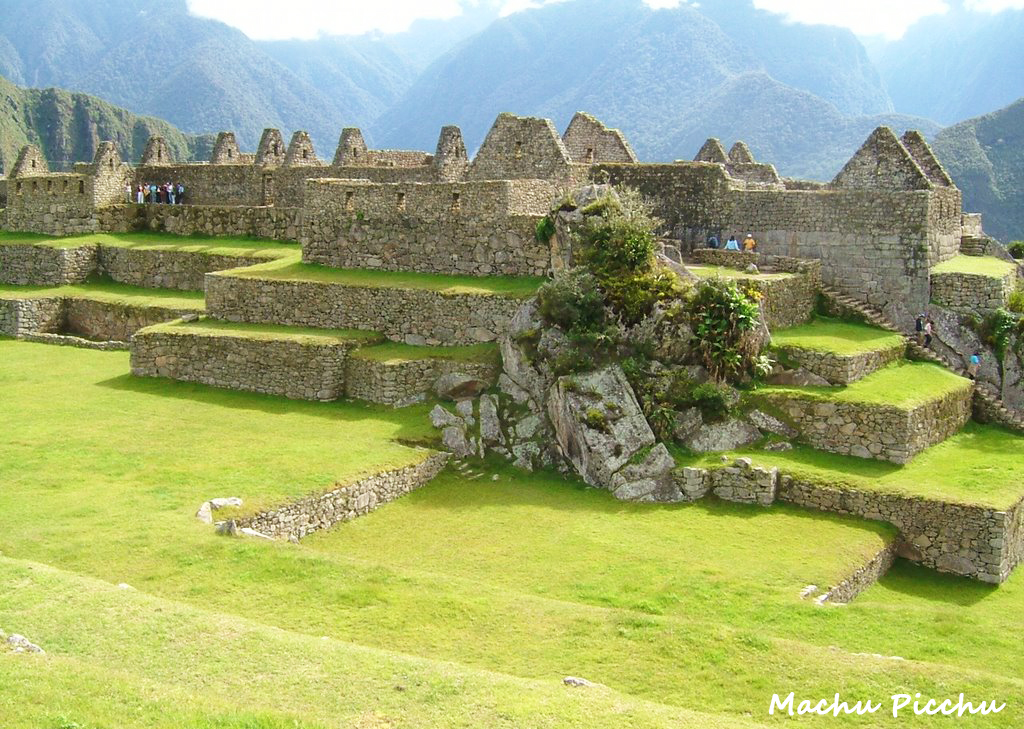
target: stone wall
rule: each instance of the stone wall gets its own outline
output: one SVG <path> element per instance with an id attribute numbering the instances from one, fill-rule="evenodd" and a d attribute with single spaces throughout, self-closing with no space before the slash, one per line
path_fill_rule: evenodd
<path id="1" fill-rule="evenodd" d="M 202 291 L 206 273 L 262 263 L 266 263 L 268 259 L 260 257 L 216 255 L 201 253 L 101 246 L 99 252 L 99 271 L 115 281 L 141 287 Z"/>
<path id="2" fill-rule="evenodd" d="M 263 534 L 279 538 L 300 539 L 312 533 L 371 512 L 380 506 L 416 489 L 432 480 L 443 468 L 449 457 L 449 453 L 430 453 L 418 464 L 398 469 L 384 471 L 336 488 L 326 494 L 310 496 L 292 504 L 239 520 L 239 526 L 251 528 Z"/>
<path id="3" fill-rule="evenodd" d="M 468 179 L 477 180 L 544 179 L 563 182 L 572 176 L 570 155 L 550 120 L 530 117 L 520 117 L 510 113 L 501 113 L 494 122 L 469 168 Z"/>
<path id="4" fill-rule="evenodd" d="M 153 204 L 140 205 L 116 205 L 97 211 L 97 229 L 109 232 L 162 232 L 185 236 L 228 236 L 272 239 L 284 241 L 298 241 L 302 223 L 302 210 L 297 208 L 277 207 L 236 207 Z"/>
<path id="5" fill-rule="evenodd" d="M 354 356 L 348 359 L 345 380 L 345 393 L 347 397 L 391 405 L 407 401 L 421 394 L 429 392 L 438 378 L 446 374 L 459 373 L 493 384 L 497 381 L 500 365 L 490 363 L 467 362 L 430 358 L 392 362 L 384 362 L 365 357 Z"/>
<path id="6" fill-rule="evenodd" d="M 933 273 L 931 277 L 931 300 L 941 306 L 962 313 L 984 314 L 1005 307 L 1017 284 L 1016 272 L 1011 270 L 1001 278 L 990 276 L 951 272 Z"/>
<path id="7" fill-rule="evenodd" d="M 908 411 L 891 406 L 840 402 L 820 402 L 795 395 L 767 393 L 761 396 L 781 410 L 801 433 L 801 440 L 816 449 L 836 453 L 906 464 L 913 456 L 927 448 L 943 441 L 960 430 L 970 417 L 973 386 L 966 386 Z"/>
<path id="8" fill-rule="evenodd" d="M 346 268 L 365 268 L 479 275 L 546 275 L 552 266 L 550 246 L 535 239 L 536 224 L 550 207 L 556 191 L 551 184 L 540 181 L 418 184 L 410 183 L 376 185 L 354 180 L 314 180 L 307 183 L 303 255 L 306 262 Z"/>
<path id="9" fill-rule="evenodd" d="M 778 482 L 778 468 L 769 468 L 753 467 L 750 458 L 738 458 L 730 465 L 712 469 L 685 467 L 676 469 L 673 473 L 675 483 L 685 500 L 694 501 L 712 493 L 721 500 L 770 506 L 775 500 Z"/>
<path id="10" fill-rule="evenodd" d="M 345 364 L 352 342 L 319 343 L 282 339 L 276 340 L 193 332 L 155 327 L 138 331 L 132 340 L 131 353 L 131 372 L 137 376 L 162 377 L 297 399 L 331 401 L 343 396 Z"/>
<path id="11" fill-rule="evenodd" d="M 813 316 L 820 282 L 810 275 L 802 274 L 794 274 L 786 278 L 761 280 L 757 279 L 747 279 L 745 283 L 762 294 L 762 312 L 765 323 L 771 330 L 796 326 L 810 321 Z"/>
<path id="12" fill-rule="evenodd" d="M 41 286 L 58 286 L 84 282 L 88 276 L 94 272 L 97 265 L 97 247 L 93 245 L 66 248 L 44 245 L 14 244 L 0 244 L 0 283 L 7 284 Z"/>
<path id="13" fill-rule="evenodd" d="M 504 331 L 523 301 L 509 297 L 444 293 L 430 290 L 353 286 L 316 282 L 257 279 L 215 273 L 206 275 L 206 310 L 216 318 L 242 322 L 269 323 L 322 328 L 354 328 L 380 332 L 390 339 L 416 345 L 462 345 L 495 340 Z"/>
<path id="14" fill-rule="evenodd" d="M 26 299 L 0 299 L 0 334 L 13 337 L 22 337 L 29 334 L 43 332 L 57 332 L 61 328 L 63 319 L 63 308 L 61 299 L 38 298 Z"/>
<path id="15" fill-rule="evenodd" d="M 142 307 L 76 298 L 64 298 L 63 303 L 62 323 L 60 333 L 73 335 L 90 340 L 101 341 L 130 342 L 133 334 L 139 330 L 150 326 L 175 319 L 195 311 L 151 306 Z"/>
<path id="16" fill-rule="evenodd" d="M 638 159 L 621 132 L 616 129 L 610 129 L 591 115 L 584 112 L 577 112 L 572 119 L 563 136 L 563 142 L 573 162 L 590 164 L 599 163 L 635 163 Z"/>
<path id="17" fill-rule="evenodd" d="M 779 347 L 787 363 L 807 370 L 827 380 L 834 385 L 848 385 L 904 357 L 906 347 L 904 343 L 899 342 L 885 349 L 865 352 L 849 355 L 845 355 L 791 346 Z"/>
<path id="18" fill-rule="evenodd" d="M 899 555 L 931 568 L 993 583 L 1003 582 L 1024 555 L 1024 531 L 1020 527 L 1024 514 L 1024 504 L 1019 503 L 1006 511 L 987 508 L 877 492 L 866 492 L 838 485 L 825 486 L 782 474 L 779 480 L 778 498 L 783 501 L 828 512 L 850 514 L 864 518 L 889 522 L 900 530 L 903 543 Z"/>
<path id="19" fill-rule="evenodd" d="M 96 232 L 93 216 L 92 179 L 87 174 L 49 174 L 44 177 L 35 177 L 8 180 L 8 196 L 6 212 L 5 228 L 9 230 L 38 232 L 54 235 L 67 235 Z"/>
<path id="20" fill-rule="evenodd" d="M 894 541 L 887 544 L 875 555 L 853 573 L 831 588 L 817 600 L 821 603 L 845 604 L 850 602 L 862 592 L 873 585 L 888 572 L 897 557 L 899 549 L 899 541 Z"/>

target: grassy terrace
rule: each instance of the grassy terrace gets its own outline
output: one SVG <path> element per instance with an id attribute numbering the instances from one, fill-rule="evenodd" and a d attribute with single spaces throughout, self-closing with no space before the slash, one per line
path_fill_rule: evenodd
<path id="1" fill-rule="evenodd" d="M 745 279 L 763 281 L 778 280 L 792 278 L 795 274 L 783 272 L 750 274 L 742 270 L 720 266 L 698 265 L 686 264 L 686 269 L 698 277 L 705 278 L 718 277 L 728 279 Z"/>
<path id="2" fill-rule="evenodd" d="M 758 389 L 755 394 L 772 395 L 783 395 L 808 400 L 823 402 L 884 406 L 889 406 L 907 410 L 913 409 L 945 395 L 970 388 L 972 382 L 934 364 L 904 361 L 885 367 L 858 381 L 841 388 L 821 387 L 764 386 Z"/>
<path id="3" fill-rule="evenodd" d="M 756 447 L 729 453 L 729 457 L 748 456 L 758 465 L 775 466 L 786 473 L 824 484 L 996 508 L 1005 510 L 1024 498 L 1024 460 L 1021 455 L 1024 438 L 1002 428 L 972 423 L 951 438 L 920 453 L 908 464 L 901 466 L 885 462 L 827 453 L 799 446 L 788 452 L 767 452 Z M 698 456 L 679 454 L 676 459 L 680 464 L 710 468 L 722 465 L 720 454 Z"/>
<path id="4" fill-rule="evenodd" d="M 841 356 L 849 356 L 890 349 L 904 344 L 904 339 L 900 335 L 862 324 L 819 318 L 810 323 L 788 329 L 773 331 L 772 342 L 776 348 L 795 348 L 830 353 Z"/>
<path id="5" fill-rule="evenodd" d="M 545 279 L 533 277 L 490 276 L 486 277 L 464 276 L 357 269 L 341 269 L 289 261 L 275 262 L 235 269 L 217 275 L 272 280 L 324 283 L 373 288 L 394 288 L 435 291 L 446 295 L 489 295 L 516 298 L 527 298 L 533 295 Z"/>
<path id="6" fill-rule="evenodd" d="M 931 270 L 931 274 L 955 273 L 976 275 L 1002 278 L 1016 269 L 1015 264 L 996 258 L 963 255 L 959 255 L 935 266 Z"/>
<path id="7" fill-rule="evenodd" d="M 466 346 L 437 346 L 433 347 L 408 345 L 394 342 L 387 342 L 382 344 L 360 348 L 352 353 L 353 357 L 377 362 L 392 363 L 431 359 L 439 359 L 498 365 L 501 361 L 496 343 L 488 343 Z"/>
<path id="8" fill-rule="evenodd" d="M 370 331 L 350 329 L 322 329 L 295 327 L 277 325 L 238 323 L 205 318 L 193 322 L 174 321 L 152 326 L 145 331 L 153 331 L 218 337 L 222 336 L 262 340 L 288 340 L 308 343 L 323 344 L 349 342 L 360 344 L 370 344 L 382 341 L 383 337 L 378 333 Z"/>
<path id="9" fill-rule="evenodd" d="M 58 248 L 72 248 L 87 245 L 98 245 L 110 247 L 217 255 L 296 260 L 301 254 L 297 244 L 283 243 L 271 240 L 236 237 L 206 237 L 178 236 L 160 233 L 89 234 L 65 237 L 56 237 L 30 233 L 0 232 L 0 245 L 11 244 L 43 245 Z"/>
<path id="10" fill-rule="evenodd" d="M 55 287 L 21 286 L 0 284 L 0 299 L 59 298 L 76 298 L 135 307 L 158 307 L 176 309 L 193 309 L 199 311 L 205 310 L 204 294 L 200 292 L 145 288 L 110 282 L 97 282 L 93 283 Z"/>
<path id="11" fill-rule="evenodd" d="M 985 718 L 985 727 L 1015 729 L 1024 723 L 1024 659 L 1017 630 L 1024 619 L 1024 582 L 1020 573 L 999 589 L 902 566 L 853 604 L 841 609 L 818 609 L 796 596 L 806 584 L 830 585 L 850 572 L 892 535 L 883 525 L 779 506 L 768 509 L 709 500 L 695 505 L 626 504 L 553 473 L 522 474 L 498 463 L 481 464 L 475 480 L 447 470 L 437 481 L 377 512 L 297 544 L 221 538 L 193 518 L 200 501 L 215 496 L 241 495 L 248 507 L 298 496 L 378 468 L 406 464 L 423 453 L 401 443 L 435 437 L 422 406 L 396 410 L 345 403 L 309 403 L 127 376 L 128 356 L 1 340 L 0 373 L 7 436 L 0 443 L 0 627 L 43 644 L 47 656 L 0 655 L 0 718 L 12 729 L 66 726 L 217 729 L 436 726 L 738 729 L 782 725 L 766 713 L 772 693 L 881 699 L 899 691 L 1009 701 L 1006 711 Z M 878 716 L 809 719 L 808 725 L 876 727 Z M 900 727 L 954 726 L 954 722 L 901 714 Z M 579 691 L 560 684 L 564 675 L 580 675 L 603 685 Z"/>

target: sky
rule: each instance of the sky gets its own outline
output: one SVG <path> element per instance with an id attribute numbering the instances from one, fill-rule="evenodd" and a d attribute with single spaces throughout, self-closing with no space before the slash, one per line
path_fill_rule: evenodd
<path id="1" fill-rule="evenodd" d="M 484 4 L 499 8 L 503 15 L 556 0 L 290 0 L 285 5 L 276 0 L 186 0 L 193 14 L 222 21 L 240 29 L 253 39 L 265 40 L 355 34 L 377 31 L 387 33 L 404 31 L 417 18 L 450 19 L 461 14 L 466 7 Z M 945 12 L 948 8 L 946 0 L 753 0 L 757 7 L 781 14 L 796 22 L 833 24 L 849 28 L 858 34 L 898 39 L 912 23 L 925 16 Z M 967 8 L 993 13 L 1008 8 L 1024 9 L 1024 0 L 963 0 Z M 687 0 L 643 0 L 652 7 L 670 7 Z M 698 0 L 689 0 L 690 4 L 699 5 Z M 716 0 L 700 0 L 711 4 Z"/>

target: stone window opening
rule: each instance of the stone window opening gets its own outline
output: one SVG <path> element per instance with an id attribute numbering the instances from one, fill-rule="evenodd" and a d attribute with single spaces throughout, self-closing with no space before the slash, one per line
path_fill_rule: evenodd
<path id="1" fill-rule="evenodd" d="M 586 163 L 594 163 L 595 159 L 595 154 L 593 148 L 587 148 L 585 158 Z"/>
<path id="2" fill-rule="evenodd" d="M 84 181 L 80 180 L 78 185 L 79 189 L 78 190 L 79 194 L 84 194 L 85 190 Z"/>
<path id="3" fill-rule="evenodd" d="M 404 192 L 399 192 L 397 195 L 397 210 L 400 212 L 406 212 L 406 196 Z"/>
<path id="4" fill-rule="evenodd" d="M 302 151 L 302 159 L 308 159 L 309 155 L 309 150 L 304 148 Z"/>
<path id="5" fill-rule="evenodd" d="M 227 156 L 229 159 L 233 158 L 233 151 L 230 149 L 228 149 L 227 152 Z"/>
<path id="6" fill-rule="evenodd" d="M 38 184 L 37 182 L 33 182 L 32 185 L 32 190 L 33 192 L 37 192 L 38 190 Z"/>
<path id="7" fill-rule="evenodd" d="M 160 161 L 162 160 L 162 150 L 158 149 L 157 152 L 157 160 Z"/>
<path id="8" fill-rule="evenodd" d="M 108 162 L 109 167 L 112 171 L 114 168 L 114 161 L 111 157 Z"/>
<path id="9" fill-rule="evenodd" d="M 31 161 L 31 166 L 34 170 L 36 167 L 36 161 L 37 160 L 33 159 Z"/>
<path id="10" fill-rule="evenodd" d="M 359 150 L 355 148 L 351 148 L 351 152 L 353 159 L 357 159 L 359 156 Z"/>
<path id="11" fill-rule="evenodd" d="M 279 143 L 275 142 L 273 148 L 273 154 L 275 155 L 279 155 L 281 154 L 280 145 Z"/>
<path id="12" fill-rule="evenodd" d="M 522 148 L 522 142 L 516 140 L 514 150 L 514 155 L 516 159 L 521 159 L 523 155 Z"/>
<path id="13" fill-rule="evenodd" d="M 48 180 L 47 183 L 47 192 L 52 194 L 53 186 L 52 180 Z"/>
<path id="14" fill-rule="evenodd" d="M 450 209 L 452 213 L 457 214 L 461 212 L 461 206 L 460 193 L 455 191 L 452 195 L 451 209 Z"/>
<path id="15" fill-rule="evenodd" d="M 354 209 L 354 191 L 348 190 L 345 194 L 345 211 L 351 213 Z"/>
<path id="16" fill-rule="evenodd" d="M 22 193 L 22 183 L 17 181 L 16 186 L 16 191 L 17 195 Z"/>
<path id="17" fill-rule="evenodd" d="M 68 180 L 65 179 L 63 182 L 62 189 L 63 192 L 67 192 L 68 186 Z"/>

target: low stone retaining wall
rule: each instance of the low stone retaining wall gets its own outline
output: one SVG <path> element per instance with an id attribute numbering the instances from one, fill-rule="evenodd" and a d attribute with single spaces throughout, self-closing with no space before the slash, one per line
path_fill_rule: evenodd
<path id="1" fill-rule="evenodd" d="M 768 469 L 753 466 L 750 458 L 739 458 L 734 461 L 732 465 L 714 469 L 684 467 L 673 471 L 674 482 L 686 500 L 695 501 L 711 493 L 723 500 L 741 503 L 759 504 L 763 506 L 769 506 L 775 501 L 778 481 L 778 471 L 775 467 Z"/>
<path id="2" fill-rule="evenodd" d="M 913 409 L 905 410 L 890 406 L 853 403 L 820 402 L 786 394 L 763 394 L 764 398 L 782 411 L 801 434 L 801 440 L 816 449 L 845 455 L 889 461 L 901 464 L 907 463 L 913 456 L 929 447 L 945 440 L 960 430 L 971 417 L 972 386 L 965 387 Z"/>
<path id="3" fill-rule="evenodd" d="M 265 263 L 269 259 L 247 256 L 234 256 L 176 251 L 101 246 L 98 259 L 100 272 L 118 282 L 143 287 L 202 291 L 205 273 Z"/>
<path id="4" fill-rule="evenodd" d="M 109 342 L 125 343 L 140 329 L 180 317 L 192 311 L 157 307 L 145 307 L 69 297 L 61 298 L 0 299 L 0 333 L 35 341 L 56 342 L 58 336 L 67 336 L 71 340 L 90 340 L 94 343 Z"/>
<path id="5" fill-rule="evenodd" d="M 368 513 L 380 506 L 416 489 L 433 479 L 442 469 L 451 455 L 447 453 L 432 453 L 418 464 L 379 473 L 336 488 L 322 495 L 314 495 L 278 509 L 266 511 L 238 521 L 238 526 L 250 528 L 272 537 L 301 539 L 307 535 Z"/>
<path id="6" fill-rule="evenodd" d="M 301 233 L 303 212 L 300 208 L 257 206 L 232 207 L 226 206 L 151 204 L 138 205 L 123 204 L 96 210 L 97 229 L 109 232 L 136 232 L 145 231 L 164 232 L 178 235 L 229 236 L 251 237 L 293 241 L 298 241 Z"/>
<path id="7" fill-rule="evenodd" d="M 765 323 L 771 330 L 792 327 L 809 322 L 812 318 L 815 310 L 816 298 L 820 283 L 808 274 L 794 274 L 788 278 L 764 280 L 750 279 L 745 281 L 747 286 L 762 293 L 762 309 Z"/>
<path id="8" fill-rule="evenodd" d="M 347 397 L 391 405 L 408 400 L 422 393 L 427 393 L 439 377 L 452 373 L 462 373 L 492 384 L 496 383 L 501 367 L 496 364 L 467 362 L 439 359 L 426 359 L 385 362 L 356 356 L 348 359 L 345 380 L 345 391 Z"/>
<path id="9" fill-rule="evenodd" d="M 128 341 L 96 341 L 72 335 L 45 333 L 31 333 L 23 335 L 18 339 L 26 341 L 64 346 L 73 346 L 79 348 L 103 351 L 127 351 L 131 347 Z"/>
<path id="10" fill-rule="evenodd" d="M 866 563 L 852 574 L 830 589 L 818 599 L 822 603 L 845 604 L 850 602 L 862 592 L 873 585 L 888 572 L 895 560 L 899 551 L 899 541 L 894 541 L 888 544 Z"/>
<path id="11" fill-rule="evenodd" d="M 323 328 L 351 328 L 378 331 L 391 340 L 416 345 L 463 345 L 496 340 L 504 330 L 522 303 L 521 299 L 497 296 L 458 294 L 450 295 L 430 290 L 350 286 L 328 283 L 300 281 L 282 281 L 215 274 L 206 276 L 206 306 L 210 316 L 231 321 Z"/>
<path id="12" fill-rule="evenodd" d="M 344 392 L 345 361 L 354 342 L 316 343 L 282 339 L 276 340 L 169 331 L 163 327 L 139 331 L 132 340 L 131 355 L 131 372 L 137 376 L 164 377 L 219 387 L 306 400 L 330 401 L 339 398 Z"/>
<path id="13" fill-rule="evenodd" d="M 62 327 L 63 319 L 63 304 L 62 299 L 32 298 L 30 299 L 0 299 L 0 334 L 15 337 L 22 337 L 29 334 L 58 331 Z"/>
<path id="14" fill-rule="evenodd" d="M 847 385 L 863 378 L 903 357 L 906 347 L 904 343 L 897 343 L 889 348 L 850 355 L 843 355 L 791 346 L 780 347 L 779 351 L 796 366 L 807 370 L 823 378 L 836 385 Z"/>
<path id="15" fill-rule="evenodd" d="M 0 245 L 0 284 L 44 286 L 57 286 L 80 283 L 96 270 L 97 263 L 97 247 L 93 245 L 65 248 L 42 245 L 18 244 Z"/>
<path id="16" fill-rule="evenodd" d="M 1020 502 L 1007 511 L 884 493 L 860 491 L 840 486 L 824 486 L 783 474 L 779 477 L 778 500 L 820 510 L 892 523 L 900 530 L 903 542 L 898 553 L 902 556 L 942 572 L 948 572 L 991 583 L 1001 583 L 1024 557 L 1024 503 Z"/>
<path id="17" fill-rule="evenodd" d="M 1016 273 L 1011 270 L 1001 278 L 989 276 L 961 273 L 932 273 L 931 278 L 931 299 L 935 304 L 962 313 L 983 313 L 1005 307 L 1016 286 Z"/>

